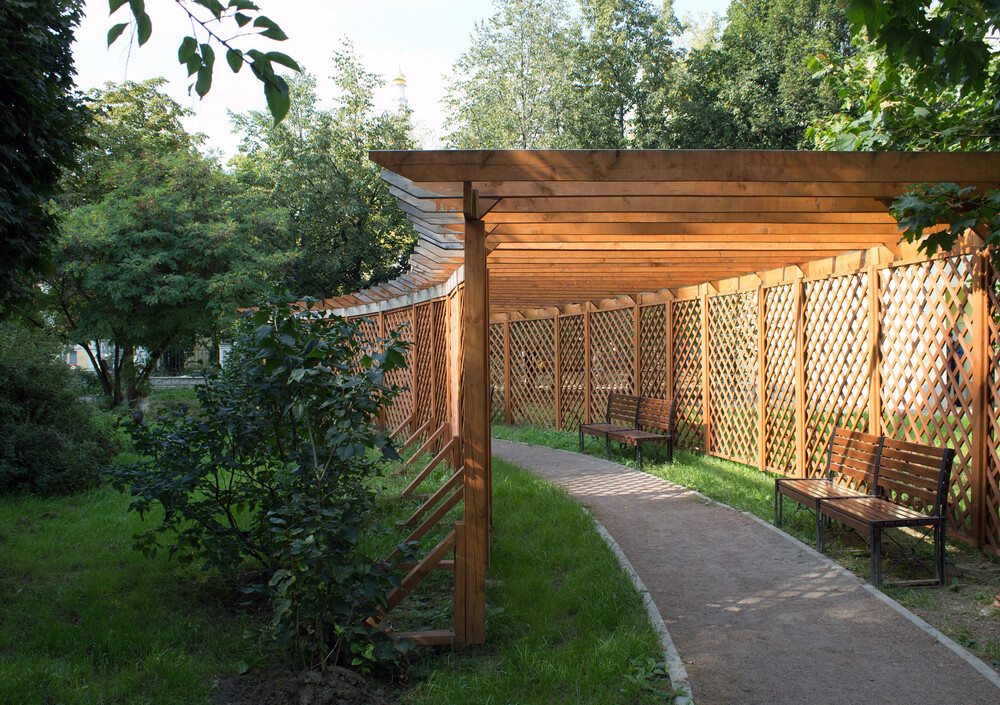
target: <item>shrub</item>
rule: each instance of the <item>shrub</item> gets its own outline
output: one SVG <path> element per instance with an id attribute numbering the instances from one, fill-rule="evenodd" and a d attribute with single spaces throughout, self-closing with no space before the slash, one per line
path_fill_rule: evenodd
<path id="1" fill-rule="evenodd" d="M 277 288 L 257 311 L 250 312 L 221 377 L 211 378 L 198 391 L 201 412 L 195 416 L 178 411 L 137 433 L 137 448 L 147 459 L 118 470 L 117 481 L 133 490 L 132 509 L 144 514 L 158 504 L 165 510 L 162 522 L 138 537 L 138 545 L 149 552 L 163 547 L 162 538 L 170 536 L 169 550 L 184 560 L 197 560 L 231 574 L 255 564 L 266 579 L 246 589 L 267 596 L 273 608 L 273 620 L 263 636 L 274 645 L 292 652 L 304 667 L 395 658 L 403 647 L 363 622 L 376 614 L 388 591 L 398 582 L 387 569 L 362 554 L 358 544 L 374 499 L 367 480 L 378 469 L 376 451 L 391 458 L 397 457 L 376 419 L 398 390 L 386 383 L 386 373 L 403 365 L 403 342 L 395 337 L 370 345 L 363 342 L 357 325 L 336 317 L 314 315 L 302 309 L 286 291 Z"/>
<path id="2" fill-rule="evenodd" d="M 64 493 L 80 489 L 97 481 L 102 467 L 123 444 L 114 419 L 78 398 L 79 387 L 70 369 L 60 358 L 61 345 L 54 335 L 45 331 L 27 329 L 12 323 L 1 323 L 0 328 L 0 493 L 33 492 L 41 494 Z"/>

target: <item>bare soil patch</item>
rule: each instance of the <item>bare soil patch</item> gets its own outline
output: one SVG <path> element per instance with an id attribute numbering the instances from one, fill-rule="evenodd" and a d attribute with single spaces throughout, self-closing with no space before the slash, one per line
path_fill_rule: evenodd
<path id="1" fill-rule="evenodd" d="M 317 670 L 293 671 L 284 668 L 276 667 L 261 673 L 251 673 L 219 679 L 214 697 L 217 705 L 396 705 L 396 693 L 387 687 L 346 668 L 332 667 L 322 672 Z"/>

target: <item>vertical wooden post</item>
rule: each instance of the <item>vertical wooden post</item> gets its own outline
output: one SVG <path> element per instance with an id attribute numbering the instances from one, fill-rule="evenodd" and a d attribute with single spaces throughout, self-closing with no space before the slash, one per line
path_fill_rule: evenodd
<path id="1" fill-rule="evenodd" d="M 990 253 L 980 251 L 973 258 L 972 324 L 973 328 L 972 355 L 972 405 L 971 410 L 972 428 L 971 463 L 972 537 L 975 545 L 980 549 L 986 541 L 987 515 L 988 461 L 988 427 L 990 363 L 989 319 L 993 313 L 989 310 L 990 262 Z"/>
<path id="2" fill-rule="evenodd" d="M 880 342 L 881 338 L 881 320 L 880 301 L 879 272 L 874 263 L 868 266 L 868 297 L 869 311 L 868 316 L 869 354 L 869 396 L 867 432 L 873 435 L 882 435 L 883 430 L 881 402 L 881 372 L 880 368 L 881 358 Z"/>
<path id="3" fill-rule="evenodd" d="M 442 420 L 437 417 L 438 403 L 437 366 L 438 343 L 436 333 L 437 328 L 435 324 L 435 306 L 433 302 L 425 304 L 428 308 L 430 327 L 429 335 L 430 345 L 430 376 L 431 392 L 430 396 L 431 404 L 431 410 L 430 417 L 433 421 L 432 426 L 432 432 L 437 430 Z"/>
<path id="4" fill-rule="evenodd" d="M 707 285 L 704 286 L 701 300 L 702 308 L 702 376 L 703 398 L 703 442 L 704 452 L 707 456 L 711 451 L 711 430 L 710 373 L 709 359 L 710 349 L 709 322 L 709 302 Z"/>
<path id="5" fill-rule="evenodd" d="M 637 301 L 633 309 L 633 389 L 632 393 L 636 396 L 641 395 L 642 388 L 641 383 L 641 325 L 640 316 L 641 312 Z"/>
<path id="6" fill-rule="evenodd" d="M 449 395 L 449 409 L 451 437 L 461 437 L 462 431 L 461 415 L 462 399 L 461 372 L 462 368 L 463 354 L 461 347 L 462 305 L 462 296 L 460 292 L 454 292 L 449 298 L 449 373 L 448 377 Z M 456 443 L 455 448 L 456 456 L 453 461 L 455 469 L 461 466 L 460 444 Z"/>
<path id="7" fill-rule="evenodd" d="M 555 423 L 555 427 L 558 431 L 562 429 L 562 385 L 561 348 L 561 322 L 558 312 L 553 319 L 553 347 L 554 355 L 552 375 L 554 390 Z"/>
<path id="8" fill-rule="evenodd" d="M 805 400 L 806 391 L 805 386 L 805 295 L 803 282 L 800 277 L 795 284 L 795 413 L 796 425 L 795 429 L 796 447 L 796 476 L 801 477 L 806 477 L 806 440 L 805 435 L 806 423 Z"/>
<path id="9" fill-rule="evenodd" d="M 672 399 L 676 398 L 674 386 L 674 365 L 673 342 L 673 300 L 668 300 L 665 304 L 665 347 L 666 363 L 665 384 L 668 392 L 662 398 Z"/>
<path id="10" fill-rule="evenodd" d="M 468 553 L 466 535 L 466 526 L 464 522 L 459 521 L 454 524 L 456 535 L 454 573 L 454 596 L 453 600 L 454 618 L 454 629 L 457 643 L 465 643 L 468 639 L 468 614 L 466 590 L 466 584 L 468 569 L 466 561 Z"/>
<path id="11" fill-rule="evenodd" d="M 584 328 L 584 345 L 585 349 L 584 374 L 584 423 L 592 423 L 592 417 L 591 411 L 592 401 L 592 357 L 590 304 L 586 302 L 583 316 Z"/>
<path id="12" fill-rule="evenodd" d="M 766 328 L 765 289 L 758 283 L 757 292 L 758 303 L 757 310 L 757 332 L 758 368 L 757 383 L 758 425 L 757 432 L 758 442 L 757 457 L 758 469 L 762 472 L 766 470 L 766 414 L 767 410 L 765 401 L 766 387 Z"/>
<path id="13" fill-rule="evenodd" d="M 512 384 L 510 323 L 509 319 L 503 322 L 503 363 L 504 385 L 504 399 L 503 397 L 505 423 L 512 426 L 512 395 L 511 384 Z"/>
<path id="14" fill-rule="evenodd" d="M 478 195 L 469 181 L 464 183 L 465 234 L 464 239 L 465 287 L 464 312 L 464 410 L 465 420 L 463 438 L 465 475 L 463 498 L 466 535 L 464 592 L 466 619 L 466 643 L 482 643 L 485 639 L 485 575 L 489 545 L 489 518 L 488 514 L 490 453 L 488 348 L 488 314 L 489 310 L 485 236 L 485 225 L 479 214 Z"/>

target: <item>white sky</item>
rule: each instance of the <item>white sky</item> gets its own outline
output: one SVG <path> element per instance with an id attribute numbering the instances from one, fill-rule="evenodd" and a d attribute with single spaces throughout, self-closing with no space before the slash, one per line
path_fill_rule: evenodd
<path id="1" fill-rule="evenodd" d="M 445 93 L 445 79 L 457 57 L 468 49 L 475 23 L 493 15 L 492 2 L 484 0 L 256 0 L 263 14 L 275 21 L 290 38 L 284 42 L 262 41 L 256 48 L 286 52 L 318 78 L 320 99 L 333 95 L 334 90 L 327 78 L 332 69 L 331 57 L 345 35 L 351 39 L 365 67 L 391 81 L 401 66 L 407 80 L 406 94 L 425 147 L 434 147 L 441 134 L 442 115 L 440 101 Z M 78 87 L 84 90 L 103 85 L 106 81 L 143 80 L 161 75 L 169 80 L 166 90 L 177 102 L 197 112 L 185 125 L 189 131 L 208 134 L 207 146 L 231 156 L 236 153 L 240 137 L 232 133 L 227 113 L 266 109 L 261 86 L 245 66 L 238 75 L 233 75 L 218 50 L 212 90 L 203 100 L 188 95 L 186 70 L 176 59 L 180 38 L 190 30 L 184 14 L 172 0 L 155 0 L 146 4 L 154 26 L 151 39 L 141 48 L 126 45 L 128 30 L 110 49 L 106 45 L 107 30 L 118 22 L 128 21 L 127 4 L 109 19 L 107 0 L 86 0 L 86 16 L 76 34 L 74 50 Z M 723 14 L 730 0 L 675 0 L 676 14 L 715 12 Z M 389 87 L 376 96 L 377 108 L 390 108 L 393 93 Z"/>

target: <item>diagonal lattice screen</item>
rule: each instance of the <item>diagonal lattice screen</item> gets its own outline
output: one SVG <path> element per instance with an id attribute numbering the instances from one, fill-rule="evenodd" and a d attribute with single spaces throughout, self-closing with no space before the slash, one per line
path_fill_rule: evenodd
<path id="1" fill-rule="evenodd" d="M 709 300 L 709 353 L 711 433 L 710 446 L 714 453 L 726 458 L 747 463 L 755 463 L 757 452 L 758 404 L 757 333 L 757 291 L 716 297 Z"/>
<path id="2" fill-rule="evenodd" d="M 673 344 L 674 396 L 677 400 L 677 446 L 703 451 L 704 437 L 702 430 L 703 418 L 702 308 L 701 299 L 687 300 L 673 303 Z"/>
<path id="3" fill-rule="evenodd" d="M 511 393 L 512 421 L 516 424 L 528 424 L 550 427 L 555 425 L 554 323 L 552 319 L 511 322 L 510 329 Z"/>
<path id="4" fill-rule="evenodd" d="M 634 337 L 632 309 L 621 309 L 612 311 L 602 311 L 591 314 L 591 344 L 592 368 L 591 418 L 603 418 L 606 412 L 608 395 L 612 392 L 633 394 L 633 359 Z"/>
<path id="5" fill-rule="evenodd" d="M 796 465 L 796 385 L 795 374 L 796 358 L 795 288 L 791 285 L 784 285 L 764 289 L 764 308 L 765 324 L 764 349 L 762 356 L 764 366 L 765 468 L 773 472 L 788 475 L 794 473 Z"/>
<path id="6" fill-rule="evenodd" d="M 496 323 L 489 326 L 489 344 L 490 350 L 489 363 L 491 409 L 491 421 L 495 423 L 505 423 L 505 400 L 506 390 L 504 384 L 504 323 Z"/>
<path id="7" fill-rule="evenodd" d="M 560 321 L 561 394 L 562 428 L 573 430 L 584 420 L 586 374 L 585 361 L 585 348 L 584 315 L 562 317 Z"/>
<path id="8" fill-rule="evenodd" d="M 672 399 L 672 391 L 668 387 L 668 368 L 670 357 L 667 347 L 667 335 L 668 325 L 666 304 L 661 304 L 640 308 L 640 395 L 660 399 Z"/>

